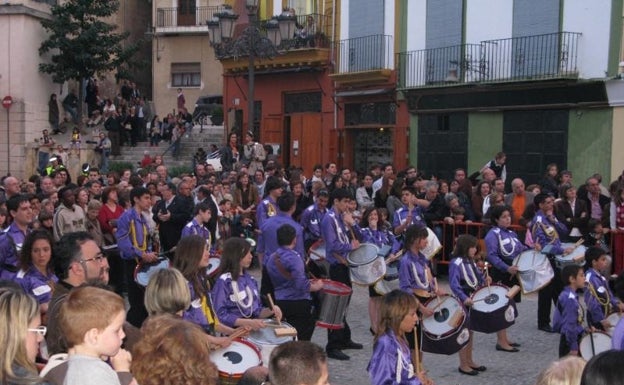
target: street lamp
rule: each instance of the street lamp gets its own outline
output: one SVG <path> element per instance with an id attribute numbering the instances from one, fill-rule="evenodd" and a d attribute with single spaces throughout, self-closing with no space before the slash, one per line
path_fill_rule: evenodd
<path id="1" fill-rule="evenodd" d="M 293 40 L 295 30 L 296 16 L 288 10 L 284 10 L 281 15 L 272 19 L 261 29 L 258 22 L 257 15 L 260 0 L 246 0 L 246 7 L 249 20 L 249 24 L 238 37 L 234 38 L 234 25 L 239 16 L 229 7 L 222 12 L 216 14 L 212 20 L 207 21 L 210 34 L 210 44 L 214 48 L 216 59 L 232 58 L 237 59 L 242 56 L 248 56 L 248 131 L 254 132 L 253 125 L 255 116 L 254 109 L 255 77 L 255 58 L 266 59 L 271 59 L 277 55 L 280 50 L 288 50 Z"/>

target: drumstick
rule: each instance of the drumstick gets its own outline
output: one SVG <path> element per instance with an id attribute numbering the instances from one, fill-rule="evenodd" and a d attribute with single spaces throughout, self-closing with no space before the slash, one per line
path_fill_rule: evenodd
<path id="1" fill-rule="evenodd" d="M 239 328 L 238 328 L 232 333 L 227 337 L 231 340 L 232 340 L 248 333 L 248 330 L 243 327 Z"/>
<path id="2" fill-rule="evenodd" d="M 435 291 L 438 292 L 438 284 L 437 279 L 435 276 L 433 279 L 435 287 Z M 438 306 L 437 304 L 436 308 L 440 306 L 441 305 L 441 301 L 440 296 L 437 296 Z"/>
<path id="3" fill-rule="evenodd" d="M 416 368 L 416 373 L 418 376 L 421 370 L 420 355 L 418 340 L 418 335 L 417 328 L 414 328 L 413 333 L 414 331 L 414 344 L 415 348 L 414 349 Z"/>
<path id="4" fill-rule="evenodd" d="M 271 294 L 267 294 L 267 297 L 271 307 L 271 309 L 275 314 L 275 305 L 272 298 Z M 281 320 L 280 320 L 276 318 L 278 325 L 281 326 Z"/>
<path id="5" fill-rule="evenodd" d="M 582 238 L 581 238 L 574 244 L 575 248 L 582 245 L 584 243 L 584 239 Z"/>

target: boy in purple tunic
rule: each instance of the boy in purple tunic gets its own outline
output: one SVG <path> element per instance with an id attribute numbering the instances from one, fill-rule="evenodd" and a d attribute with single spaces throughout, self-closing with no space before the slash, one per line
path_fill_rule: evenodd
<path id="1" fill-rule="evenodd" d="M 579 341 L 584 331 L 583 323 L 585 315 L 584 308 L 580 305 L 576 291 L 583 288 L 585 284 L 585 276 L 582 267 L 577 265 L 568 265 L 563 268 L 561 275 L 562 281 L 568 284 L 559 296 L 555 312 L 553 318 L 553 329 L 561 334 L 559 346 L 559 358 L 568 355 L 579 355 Z"/>
<path id="2" fill-rule="evenodd" d="M 608 284 L 607 280 L 600 272 L 605 270 L 609 262 L 605 251 L 598 247 L 593 246 L 587 249 L 585 256 L 586 261 L 589 267 L 585 275 L 586 287 L 584 298 L 587 309 L 588 322 L 590 325 L 603 330 L 607 330 L 616 325 L 611 325 L 607 319 L 610 313 L 615 312 L 623 312 L 624 306 L 613 294 Z"/>

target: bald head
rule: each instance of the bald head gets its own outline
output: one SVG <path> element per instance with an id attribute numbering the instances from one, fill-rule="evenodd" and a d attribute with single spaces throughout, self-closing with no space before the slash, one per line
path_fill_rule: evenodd
<path id="1" fill-rule="evenodd" d="M 525 185 L 522 179 L 518 178 L 512 179 L 511 186 L 514 194 L 519 196 L 524 194 L 525 190 Z"/>
<path id="2" fill-rule="evenodd" d="M 20 184 L 18 179 L 14 177 L 10 176 L 9 176 L 4 179 L 3 184 L 6 194 L 7 197 L 10 197 L 19 194 L 20 190 Z"/>

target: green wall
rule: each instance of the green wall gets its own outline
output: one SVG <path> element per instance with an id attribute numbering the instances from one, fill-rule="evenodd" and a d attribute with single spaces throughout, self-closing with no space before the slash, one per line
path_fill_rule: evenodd
<path id="1" fill-rule="evenodd" d="M 611 154 L 612 122 L 613 116 L 612 109 L 580 109 L 576 110 L 570 110 L 569 120 L 568 143 L 568 168 L 573 174 L 575 186 L 584 183 L 585 179 L 597 171 L 603 175 L 603 183 L 608 183 L 611 172 Z"/>
<path id="2" fill-rule="evenodd" d="M 494 158 L 495 154 L 503 149 L 502 143 L 503 131 L 503 112 L 475 112 L 469 114 L 468 125 L 468 167 L 467 174 L 469 175 L 474 172 L 479 171 L 483 165 Z"/>
<path id="3" fill-rule="evenodd" d="M 417 165 L 418 155 L 418 115 L 410 113 L 409 117 L 410 121 L 409 126 L 409 139 L 408 137 L 409 143 L 409 165 Z"/>

